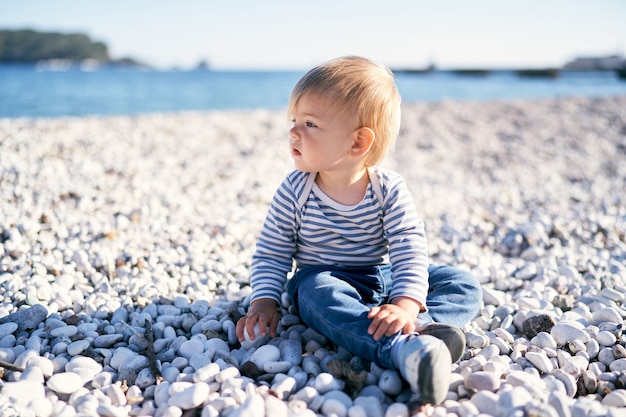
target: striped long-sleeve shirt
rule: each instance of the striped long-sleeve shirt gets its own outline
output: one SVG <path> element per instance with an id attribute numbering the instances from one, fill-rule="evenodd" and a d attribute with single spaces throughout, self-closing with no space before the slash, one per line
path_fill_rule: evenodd
<path id="1" fill-rule="evenodd" d="M 428 289 L 428 265 L 427 242 L 422 219 L 418 216 L 413 201 L 402 177 L 389 170 L 376 169 L 369 171 L 377 175 L 384 200 L 380 202 L 370 180 L 364 199 L 355 206 L 345 206 L 334 201 L 327 196 L 314 184 L 303 205 L 299 207 L 299 201 L 309 175 L 316 175 L 298 171 L 291 172 L 280 185 L 273 198 L 260 235 L 252 261 L 251 274 L 252 300 L 260 298 L 270 298 L 280 302 L 280 296 L 295 259 L 297 266 L 319 265 L 366 266 L 391 263 L 392 287 L 389 295 L 391 299 L 398 296 L 410 297 L 425 306 Z"/>

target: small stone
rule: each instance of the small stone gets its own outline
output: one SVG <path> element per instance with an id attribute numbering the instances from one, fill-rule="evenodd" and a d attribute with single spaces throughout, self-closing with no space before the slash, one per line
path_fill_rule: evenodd
<path id="1" fill-rule="evenodd" d="M 596 335 L 596 339 L 599 345 L 602 346 L 611 346 L 615 345 L 617 341 L 616 337 L 613 333 L 606 331 L 601 331 Z"/>
<path id="2" fill-rule="evenodd" d="M 41 369 L 42 373 L 45 377 L 50 377 L 54 372 L 54 365 L 51 360 L 45 357 L 40 356 L 36 356 L 28 359 L 25 364 L 25 368 L 29 368 L 34 367 Z"/>
<path id="3" fill-rule="evenodd" d="M 550 373 L 554 368 L 554 366 L 543 350 L 542 352 L 526 352 L 525 358 L 535 366 L 541 373 L 546 374 Z"/>
<path id="4" fill-rule="evenodd" d="M 72 372 L 65 372 L 52 375 L 47 382 L 47 387 L 56 392 L 60 394 L 70 394 L 75 392 L 79 390 L 83 386 L 84 382 L 82 378 L 79 374 Z"/>
<path id="5" fill-rule="evenodd" d="M 283 361 L 287 361 L 291 363 L 295 366 L 301 365 L 302 359 L 302 344 L 295 340 L 290 339 L 286 339 L 280 343 L 279 347 L 280 353 L 280 357 Z"/>
<path id="6" fill-rule="evenodd" d="M 265 416 L 287 417 L 289 414 L 289 408 L 287 403 L 275 397 L 269 395 L 265 397 Z"/>
<path id="7" fill-rule="evenodd" d="M 170 388 L 170 393 L 174 392 L 169 398 L 168 403 L 171 406 L 177 407 L 183 410 L 187 410 L 195 408 L 202 404 L 206 399 L 210 392 L 209 385 L 202 382 L 194 383 L 179 392 L 176 392 L 176 382 Z"/>
<path id="8" fill-rule="evenodd" d="M 488 305 L 493 305 L 498 306 L 502 305 L 506 303 L 506 293 L 502 291 L 491 288 L 484 286 L 482 289 L 484 303 Z"/>
<path id="9" fill-rule="evenodd" d="M 258 323 L 253 327 L 254 338 L 251 338 L 247 331 L 244 331 L 244 340 L 241 344 L 242 348 L 248 350 L 252 348 L 261 346 L 269 340 L 269 335 L 263 337 L 260 332 L 260 328 Z"/>
<path id="10" fill-rule="evenodd" d="M 296 382 L 295 378 L 287 376 L 281 379 L 277 377 L 282 376 L 283 375 L 278 375 L 270 389 L 270 393 L 280 399 L 285 400 L 293 393 L 296 387 Z"/>
<path id="11" fill-rule="evenodd" d="M 248 397 L 245 401 L 240 407 L 234 409 L 233 412 L 228 414 L 229 417 L 265 417 L 265 401 L 261 395 L 256 394 Z"/>
<path id="12" fill-rule="evenodd" d="M 395 402 L 388 407 L 386 412 L 385 413 L 385 417 L 409 417 L 409 410 L 407 405 L 403 403 L 401 403 Z M 352 417 L 351 414 L 350 417 Z"/>
<path id="13" fill-rule="evenodd" d="M 550 375 L 555 378 L 562 383 L 565 389 L 565 393 L 570 397 L 574 397 L 577 390 L 577 382 L 575 378 L 571 375 L 565 372 L 560 369 L 555 369 Z"/>
<path id="14" fill-rule="evenodd" d="M 250 360 L 260 369 L 264 369 L 265 363 L 269 362 L 278 361 L 280 358 L 280 352 L 279 348 L 273 345 L 265 345 L 260 347 L 251 355 Z"/>
<path id="15" fill-rule="evenodd" d="M 330 373 L 321 373 L 315 378 L 313 386 L 321 395 L 325 393 L 332 390 L 339 390 L 343 389 L 344 385 L 343 381 L 336 378 Z"/>
<path id="16" fill-rule="evenodd" d="M 471 397 L 471 401 L 481 413 L 488 414 L 493 414 L 494 410 L 498 410 L 498 395 L 493 392 L 484 390 L 476 393 Z"/>
<path id="17" fill-rule="evenodd" d="M 549 333 L 556 323 L 552 316 L 545 314 L 541 314 L 530 317 L 523 322 L 522 327 L 522 331 L 527 339 L 531 339 L 541 332 Z"/>
<path id="18" fill-rule="evenodd" d="M 540 332 L 534 337 L 530 340 L 530 343 L 540 348 L 544 348 L 557 349 L 557 344 L 553 337 L 549 333 L 545 332 Z"/>
<path id="19" fill-rule="evenodd" d="M 347 408 L 341 401 L 334 399 L 328 399 L 323 402 L 321 410 L 324 415 L 329 416 L 334 415 L 338 417 L 346 417 L 347 413 Z"/>
<path id="20" fill-rule="evenodd" d="M 39 399 L 45 398 L 45 392 L 43 384 L 41 382 L 32 380 L 22 380 L 14 382 L 7 382 L 2 384 L 2 389 L 1 396 L 5 399 L 1 402 L 10 402 L 6 400 L 12 400 L 17 404 L 25 407 L 29 405 L 30 403 Z"/>
<path id="21" fill-rule="evenodd" d="M 95 376 L 100 373 L 103 369 L 102 365 L 97 362 L 93 359 L 89 357 L 83 356 L 75 356 L 66 364 L 65 369 L 68 372 L 72 372 L 78 374 L 83 378 L 83 382 L 88 382 L 94 379 Z"/>
<path id="22" fill-rule="evenodd" d="M 126 405 L 126 397 L 119 383 L 115 383 L 117 384 L 112 384 L 107 387 L 103 390 L 107 396 L 111 401 L 114 406 Z"/>
<path id="23" fill-rule="evenodd" d="M 626 358 L 620 358 L 622 359 L 617 359 L 613 361 L 609 364 L 609 369 L 614 372 L 625 372 L 626 370 Z"/>
<path id="24" fill-rule="evenodd" d="M 526 388 L 521 386 L 517 386 L 509 390 L 503 390 L 499 393 L 498 404 L 498 408 L 501 412 L 501 415 L 510 416 L 514 415 L 519 410 L 523 410 L 524 406 L 532 401 L 532 396 Z"/>
<path id="25" fill-rule="evenodd" d="M 471 348 L 480 349 L 485 347 L 489 345 L 489 339 L 486 335 L 469 332 L 466 335 L 466 342 L 467 346 Z"/>
<path id="26" fill-rule="evenodd" d="M 384 417 L 383 402 L 377 399 L 379 398 L 365 395 L 360 395 L 354 399 L 354 405 L 359 406 L 365 410 L 368 417 Z"/>
<path id="27" fill-rule="evenodd" d="M 569 342 L 576 340 L 584 344 L 590 340 L 589 334 L 572 323 L 568 322 L 560 321 L 554 325 L 550 331 L 550 333 L 557 343 L 558 346 L 565 346 Z"/>
<path id="28" fill-rule="evenodd" d="M 110 366 L 118 371 L 122 365 L 127 364 L 133 361 L 137 355 L 137 353 L 125 347 L 118 347 L 115 351 L 110 361 Z"/>
<path id="29" fill-rule="evenodd" d="M 48 314 L 48 310 L 42 304 L 36 304 L 29 308 L 21 309 L 11 314 L 0 318 L 0 325 L 6 323 L 10 322 L 18 324 L 18 330 L 28 330 L 35 329 L 44 321 Z"/>
<path id="30" fill-rule="evenodd" d="M 82 339 L 84 340 L 79 340 L 71 343 L 67 346 L 66 350 L 67 354 L 71 356 L 75 356 L 80 354 L 90 347 L 90 340 L 86 340 Z"/>
<path id="31" fill-rule="evenodd" d="M 591 319 L 591 323 L 595 325 L 599 325 L 599 324 L 608 322 L 611 323 L 619 323 L 617 324 L 623 323 L 624 320 L 619 312 L 613 308 L 607 307 L 593 312 Z"/>
<path id="32" fill-rule="evenodd" d="M 259 369 L 255 363 L 251 361 L 247 361 L 241 365 L 240 370 L 241 374 L 244 376 L 254 379 L 258 378 L 259 376 L 263 374 L 263 371 Z"/>
<path id="33" fill-rule="evenodd" d="M 0 339 L 7 335 L 12 334 L 19 328 L 18 324 L 14 322 L 9 322 L 1 324 L 0 325 Z"/>
<path id="34" fill-rule="evenodd" d="M 183 342 L 180 346 L 178 351 L 180 355 L 188 359 L 197 354 L 202 354 L 204 351 L 204 343 L 200 340 L 194 338 L 190 340 Z"/>
<path id="35" fill-rule="evenodd" d="M 615 344 L 612 348 L 613 355 L 615 359 L 619 359 L 626 358 L 626 347 L 620 344 Z"/>
<path id="36" fill-rule="evenodd" d="M 382 391 L 389 395 L 395 395 L 399 394 L 402 390 L 403 385 L 403 381 L 397 371 L 391 370 L 384 370 L 379 379 L 378 385 Z"/>
<path id="37" fill-rule="evenodd" d="M 494 392 L 499 388 L 501 382 L 497 375 L 489 372 L 481 371 L 470 373 L 470 374 L 466 376 L 465 381 L 465 388 L 471 391 L 476 392 L 484 390 Z"/>
<path id="38" fill-rule="evenodd" d="M 239 371 L 240 370 L 236 368 L 231 366 L 226 368 L 222 370 L 216 375 L 215 374 L 215 379 L 218 383 L 222 383 L 232 378 L 236 378 L 240 376 L 241 375 Z"/>
<path id="39" fill-rule="evenodd" d="M 98 336 L 94 339 L 93 344 L 94 348 L 108 348 L 123 340 L 124 335 L 120 334 L 107 334 Z"/>
<path id="40" fill-rule="evenodd" d="M 626 407 L 626 389 L 617 389 L 607 394 L 602 400 L 602 404 L 609 406 L 617 407 L 622 408 Z"/>
<path id="41" fill-rule="evenodd" d="M 144 389 L 154 384 L 155 382 L 155 378 L 150 368 L 144 368 L 139 371 L 135 380 L 135 385 L 140 388 Z"/>
<path id="42" fill-rule="evenodd" d="M 263 371 L 274 374 L 279 373 L 285 373 L 289 371 L 293 367 L 293 363 L 288 361 L 269 361 L 264 364 Z"/>

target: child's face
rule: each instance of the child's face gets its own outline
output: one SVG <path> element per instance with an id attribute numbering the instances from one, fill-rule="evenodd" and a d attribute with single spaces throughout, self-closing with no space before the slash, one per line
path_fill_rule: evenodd
<path id="1" fill-rule="evenodd" d="M 345 113 L 329 105 L 327 101 L 315 94 L 305 93 L 300 98 L 295 106 L 292 118 L 292 127 L 289 132 L 290 138 L 289 145 L 296 169 L 305 172 L 317 172 L 349 168 L 357 162 L 350 156 L 350 152 L 358 126 L 355 119 L 347 117 Z"/>

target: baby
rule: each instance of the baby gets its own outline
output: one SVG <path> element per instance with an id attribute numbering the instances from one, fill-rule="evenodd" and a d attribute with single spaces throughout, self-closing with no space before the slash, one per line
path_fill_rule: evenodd
<path id="1" fill-rule="evenodd" d="M 253 339 L 255 325 L 259 326 L 261 335 L 275 336 L 280 317 L 279 305 L 285 284 L 294 306 L 304 323 L 339 346 L 382 367 L 398 370 L 422 403 L 438 404 L 444 400 L 448 391 L 451 365 L 463 355 L 466 340 L 460 328 L 475 316 L 482 298 L 480 286 L 471 274 L 452 267 L 429 265 L 425 230 L 403 178 L 397 173 L 375 167 L 393 146 L 399 132 L 401 100 L 392 72 L 385 66 L 361 57 L 343 57 L 309 70 L 296 85 L 291 95 L 288 108 L 292 124 L 289 134 L 289 149 L 297 169 L 286 176 L 273 198 L 258 241 L 251 268 L 251 302 L 248 313 L 237 322 L 237 337 L 243 342 L 245 332 Z M 294 261 L 296 266 L 293 277 L 287 280 Z"/>

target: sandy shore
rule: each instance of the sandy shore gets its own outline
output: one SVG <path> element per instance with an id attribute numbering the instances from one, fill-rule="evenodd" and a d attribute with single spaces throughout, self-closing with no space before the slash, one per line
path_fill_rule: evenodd
<path id="1" fill-rule="evenodd" d="M 626 366 L 615 365 L 626 343 L 622 331 L 626 309 L 626 99 L 622 97 L 474 103 L 447 102 L 404 106 L 402 130 L 395 150 L 382 165 L 398 171 L 406 178 L 427 228 L 432 261 L 458 265 L 473 271 L 485 288 L 485 307 L 466 330 L 470 335 L 465 359 L 457 364 L 449 399 L 430 413 L 517 415 L 543 409 L 545 416 L 624 415 L 626 403 Z M 123 337 L 110 346 L 93 347 L 94 338 L 105 333 L 115 311 L 127 310 L 126 328 L 139 327 L 137 317 L 149 305 L 174 305 L 182 314 L 205 301 L 222 309 L 242 309 L 247 293 L 247 270 L 256 238 L 273 192 L 292 165 L 287 150 L 287 119 L 282 112 L 261 111 L 192 113 L 130 117 L 39 119 L 0 119 L 0 318 L 35 304 L 45 304 L 49 317 L 34 329 L 20 327 L 0 333 L 0 359 L 26 366 L 27 342 L 38 337 L 37 354 L 53 362 L 55 374 L 67 371 L 61 366 L 76 356 L 90 356 L 115 378 L 121 371 L 109 365 L 116 348 L 133 345 L 132 331 L 121 329 Z M 551 349 L 530 341 L 521 328 L 526 319 L 544 314 L 558 322 L 573 322 L 595 341 L 603 331 L 614 334 L 613 345 L 601 338 L 596 350 L 585 337 L 570 340 Z M 109 400 L 107 415 L 139 414 L 151 410 L 169 416 L 155 398 L 155 386 L 148 383 L 139 390 L 141 400 Z M 234 416 L 256 396 L 268 397 L 260 387 L 271 383 L 243 378 L 245 395 L 221 410 Z M 52 414 L 63 415 L 62 407 L 80 408 L 76 399 L 40 381 Z M 90 323 L 89 334 L 79 332 L 61 341 L 51 335 L 50 317 L 66 326 Z M 380 396 L 381 411 L 409 400 L 405 393 Z M 176 328 L 175 336 L 192 338 L 191 326 L 158 325 L 156 339 L 165 339 L 163 326 Z M 0 393 L 0 410 L 30 406 L 26 400 L 13 401 L 5 391 Z M 508 375 L 518 370 L 544 381 L 531 388 Z M 588 356 L 586 369 L 572 369 L 566 356 Z M 519 384 L 529 393 L 521 405 L 508 397 Z M 548 357 L 545 367 L 524 356 L 532 350 Z M 25 372 L 4 372 L 4 382 L 15 384 Z M 208 400 L 191 408 L 205 416 L 212 415 Z M 478 372 L 493 374 L 484 386 L 469 376 Z M 67 345 L 86 339 L 85 350 L 67 353 Z M 237 362 L 246 355 L 233 342 L 228 346 Z M 320 404 L 308 402 L 308 411 L 327 416 Z M 231 343 L 230 325 L 224 325 L 218 336 Z M 82 394 L 95 396 L 92 382 L 84 381 Z M 612 310 L 618 324 L 595 312 Z M 601 353 L 606 348 L 615 353 L 608 364 Z M 182 366 L 178 380 L 185 381 L 190 367 Z M 495 404 L 497 411 L 482 410 Z"/>

